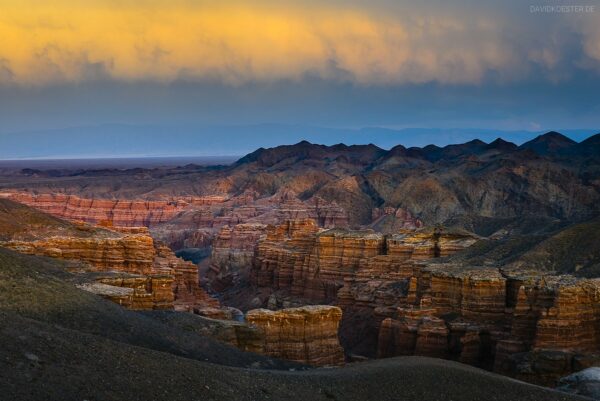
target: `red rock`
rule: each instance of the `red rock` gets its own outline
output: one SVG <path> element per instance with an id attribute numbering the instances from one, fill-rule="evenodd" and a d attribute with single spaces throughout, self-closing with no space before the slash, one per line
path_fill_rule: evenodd
<path id="1" fill-rule="evenodd" d="M 61 218 L 73 221 L 83 221 L 95 224 L 101 224 L 108 227 L 119 226 L 150 226 L 167 221 L 183 210 L 189 205 L 209 205 L 221 203 L 226 199 L 223 197 L 215 196 L 158 201 L 133 200 L 84 199 L 73 195 L 57 194 L 43 194 L 35 195 L 23 192 L 17 192 L 4 195 L 8 198 Z"/>

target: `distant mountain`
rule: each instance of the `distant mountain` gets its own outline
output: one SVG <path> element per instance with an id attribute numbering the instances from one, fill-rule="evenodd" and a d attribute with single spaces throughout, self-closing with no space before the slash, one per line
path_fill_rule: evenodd
<path id="1" fill-rule="evenodd" d="M 372 144 L 366 145 L 356 145 L 348 146 L 344 144 L 340 144 L 329 146 L 312 144 L 305 140 L 293 145 L 286 145 L 268 149 L 261 148 L 240 159 L 237 163 L 238 165 L 255 162 L 263 166 L 273 166 L 281 163 L 290 164 L 298 163 L 303 160 L 334 160 L 360 164 L 371 163 L 387 153 L 388 152 Z"/>
<path id="2" fill-rule="evenodd" d="M 498 138 L 486 146 L 486 149 L 491 150 L 497 150 L 501 152 L 507 152 L 512 151 L 518 148 L 519 147 L 515 144 L 511 142 L 506 141 L 502 138 Z"/>
<path id="3" fill-rule="evenodd" d="M 422 147 L 415 147 L 407 148 L 402 145 L 396 145 L 388 151 L 372 144 L 348 146 L 344 144 L 340 144 L 329 146 L 318 144 L 313 144 L 305 140 L 293 145 L 284 145 L 271 148 L 261 148 L 243 157 L 237 161 L 237 165 L 256 162 L 263 166 L 274 166 L 285 161 L 287 165 L 306 160 L 343 160 L 349 163 L 368 164 L 381 159 L 388 159 L 396 157 L 416 159 L 420 159 L 433 163 L 453 160 L 466 157 L 488 157 L 501 154 L 509 154 L 519 151 L 530 151 L 539 156 L 554 156 L 566 153 L 584 155 L 600 146 L 600 134 L 592 136 L 580 143 L 576 142 L 560 133 L 552 131 L 541 135 L 518 146 L 499 137 L 489 144 L 481 140 L 476 139 L 460 144 L 452 144 L 442 147 L 432 144 Z"/>
<path id="4" fill-rule="evenodd" d="M 580 143 L 577 147 L 579 153 L 588 155 L 593 156 L 600 157 L 600 133 L 588 138 Z"/>
<path id="5" fill-rule="evenodd" d="M 526 149 L 531 150 L 540 155 L 557 154 L 567 151 L 569 149 L 573 147 L 578 143 L 558 132 L 551 131 L 521 145 L 519 149 Z"/>
<path id="6" fill-rule="evenodd" d="M 344 143 L 349 145 L 371 143 L 383 149 L 389 149 L 399 144 L 409 148 L 434 144 L 439 147 L 471 141 L 476 139 L 489 143 L 499 136 L 518 144 L 536 137 L 541 132 L 517 131 L 500 131 L 485 129 L 436 129 L 414 128 L 390 129 L 377 127 L 357 128 L 335 128 L 305 125 L 264 124 L 250 125 L 174 125 L 170 126 L 107 124 L 106 125 L 75 127 L 24 132 L 0 133 L 0 159 L 52 158 L 162 157 L 185 156 L 209 156 L 244 155 L 260 147 L 268 148 L 284 144 L 296 143 L 302 140 L 329 145 Z M 590 130 L 572 130 L 564 133 L 576 140 L 581 140 L 589 136 Z M 434 152 L 431 157 L 441 157 Z"/>

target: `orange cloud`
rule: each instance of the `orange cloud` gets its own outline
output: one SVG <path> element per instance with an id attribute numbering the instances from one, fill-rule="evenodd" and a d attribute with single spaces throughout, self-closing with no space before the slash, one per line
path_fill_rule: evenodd
<path id="1" fill-rule="evenodd" d="M 74 5 L 67 1 L 47 1 L 23 0 L 19 2 L 0 0 L 0 83 L 15 83 L 21 85 L 41 85 L 107 78 L 126 81 L 145 80 L 169 82 L 183 77 L 189 79 L 212 79 L 234 85 L 250 81 L 297 80 L 308 74 L 326 79 L 348 80 L 360 84 L 375 84 L 437 81 L 443 83 L 478 83 L 488 70 L 519 71 L 519 57 L 511 46 L 499 40 L 502 27 L 492 19 L 481 18 L 477 23 L 463 19 L 437 17 L 417 18 L 406 15 L 391 16 L 358 8 L 329 7 L 315 2 L 302 7 L 292 2 L 260 1 L 251 6 L 247 2 L 167 1 L 135 1 L 93 0 Z"/>

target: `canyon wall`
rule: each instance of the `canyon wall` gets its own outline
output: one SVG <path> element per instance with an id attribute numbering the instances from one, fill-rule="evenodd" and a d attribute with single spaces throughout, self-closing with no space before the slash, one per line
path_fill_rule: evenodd
<path id="1" fill-rule="evenodd" d="M 265 336 L 264 353 L 269 356 L 286 359 L 317 366 L 335 366 L 344 364 L 344 352 L 338 340 L 338 329 L 342 315 L 341 309 L 333 306 L 326 306 L 319 305 L 273 311 L 265 309 L 251 310 L 246 315 L 246 319 L 249 324 L 256 326 L 263 330 Z"/>
<path id="2" fill-rule="evenodd" d="M 294 191 L 284 190 L 270 196 L 261 196 L 256 192 L 248 191 L 236 196 L 213 195 L 198 197 L 172 197 L 166 200 L 96 199 L 89 199 L 58 193 L 34 194 L 27 192 L 8 191 L 0 192 L 0 197 L 9 199 L 37 209 L 62 219 L 85 222 L 110 228 L 129 227 L 150 227 L 152 236 L 168 244 L 172 249 L 199 248 L 209 249 L 214 239 L 223 227 L 233 227 L 239 224 L 277 224 L 289 219 L 313 219 L 321 228 L 346 227 L 349 221 L 347 212 L 334 202 L 327 202 L 318 196 L 305 200 L 300 200 Z M 225 246 L 236 252 L 235 246 Z"/>
<path id="3" fill-rule="evenodd" d="M 222 228 L 216 236 L 213 242 L 208 278 L 211 282 L 212 288 L 217 291 L 223 290 L 229 286 L 249 281 L 249 275 L 256 247 L 259 239 L 265 233 L 267 226 L 259 223 L 248 223 L 244 224 L 238 224 L 232 227 L 226 226 Z"/>
<path id="4" fill-rule="evenodd" d="M 310 220 L 296 220 L 268 227 L 264 236 L 259 240 L 250 277 L 256 287 L 273 290 L 273 297 L 315 303 L 330 303 L 343 308 L 340 336 L 343 345 L 350 354 L 357 352 L 372 356 L 423 355 L 451 359 L 490 369 L 539 384 L 553 384 L 559 377 L 599 361 L 600 341 L 600 279 L 578 279 L 565 275 L 561 276 L 486 266 L 475 266 L 439 259 L 453 254 L 473 244 L 477 238 L 467 233 L 428 229 L 415 230 L 386 235 L 367 230 L 357 231 L 339 229 L 323 230 Z"/>
<path id="5" fill-rule="evenodd" d="M 1 246 L 26 254 L 32 254 L 82 262 L 85 270 L 98 273 L 110 271 L 111 277 L 107 279 L 98 274 L 98 285 L 85 288 L 133 309 L 172 309 L 186 311 L 218 306 L 218 302 L 210 297 L 200 286 L 197 266 L 176 257 L 166 245 L 152 239 L 147 233 L 141 234 L 146 229 L 124 229 L 135 233 L 129 234 L 104 229 L 86 238 L 53 236 L 47 239 L 30 241 L 10 241 L 0 242 Z M 133 291 L 110 289 L 106 286 L 132 289 Z M 113 279 L 115 273 L 124 275 Z"/>
<path id="6" fill-rule="evenodd" d="M 600 360 L 596 354 L 600 351 L 600 309 L 597 305 L 600 295 L 600 279 L 582 280 L 567 276 L 524 277 L 520 272 L 501 272 L 494 268 L 471 268 L 443 265 L 421 267 L 411 282 L 409 290 L 394 308 L 376 310 L 383 319 L 379 330 L 378 356 L 383 357 L 401 355 L 425 355 L 448 358 L 492 369 L 497 372 L 540 384 L 554 385 L 560 377 L 585 367 L 580 360 L 587 358 L 590 365 Z"/>
<path id="7" fill-rule="evenodd" d="M 337 299 L 339 290 L 349 283 L 367 282 L 371 280 L 395 281 L 411 277 L 413 273 L 411 266 L 403 262 L 450 255 L 472 244 L 477 239 L 468 233 L 451 233 L 434 230 L 408 231 L 391 235 L 385 235 L 369 230 L 360 231 L 341 229 L 322 230 L 310 219 L 287 221 L 277 226 L 271 226 L 264 237 L 259 241 L 251 274 L 251 281 L 259 287 L 267 287 L 277 290 L 288 290 L 293 295 L 317 302 Z"/>
<path id="8" fill-rule="evenodd" d="M 85 199 L 73 195 L 59 194 L 32 194 L 24 192 L 18 192 L 10 193 L 6 192 L 1 196 L 26 205 L 63 219 L 74 221 L 80 221 L 107 226 L 127 226 L 131 227 L 144 226 L 152 226 L 169 220 L 182 211 L 190 205 L 205 206 L 222 203 L 226 198 L 218 196 L 212 196 L 159 201 L 133 200 Z"/>
<path id="9" fill-rule="evenodd" d="M 103 271 L 107 270 L 141 274 L 149 274 L 153 271 L 155 250 L 153 238 L 144 234 L 133 234 L 110 238 L 94 237 L 87 238 L 67 237 L 51 237 L 47 239 L 34 241 L 9 241 L 2 244 L 4 246 L 22 253 L 53 257 L 71 260 L 80 260 L 89 264 L 92 270 Z"/>

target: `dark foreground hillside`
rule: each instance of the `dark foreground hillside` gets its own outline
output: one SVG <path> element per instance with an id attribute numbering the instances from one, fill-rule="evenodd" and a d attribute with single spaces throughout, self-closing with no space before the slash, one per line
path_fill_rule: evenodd
<path id="1" fill-rule="evenodd" d="M 418 357 L 396 358 L 357 364 L 343 368 L 303 370 L 302 366 L 244 353 L 201 336 L 183 326 L 166 325 L 148 313 L 142 314 L 124 310 L 109 302 L 78 290 L 70 283 L 71 275 L 62 270 L 62 264 L 44 259 L 23 256 L 0 248 L 0 400 L 317 400 L 568 400 L 576 398 L 550 390 L 515 381 L 468 366 L 446 361 Z"/>

